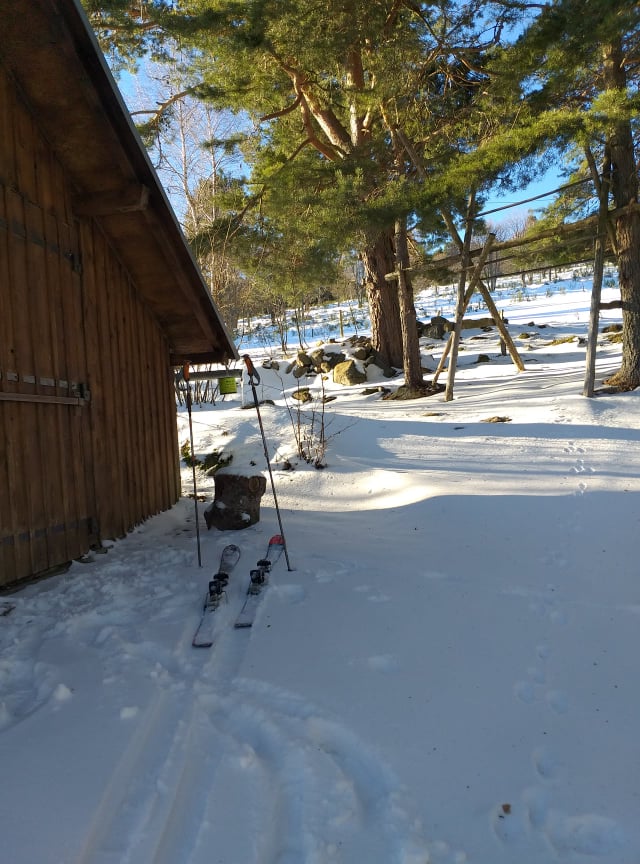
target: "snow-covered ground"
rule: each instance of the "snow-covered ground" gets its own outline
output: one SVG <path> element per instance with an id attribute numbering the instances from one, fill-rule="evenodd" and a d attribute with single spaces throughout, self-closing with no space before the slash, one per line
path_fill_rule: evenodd
<path id="1" fill-rule="evenodd" d="M 260 523 L 238 532 L 207 531 L 201 514 L 202 570 L 197 565 L 193 500 L 188 498 L 66 573 L 1 598 L 0 641 L 0 860 L 5 864 L 581 864 L 637 864 L 640 860 L 640 692 L 636 681 L 640 635 L 640 585 L 637 562 L 640 533 L 640 394 L 581 397 L 585 349 L 575 341 L 550 344 L 557 336 L 585 336 L 590 284 L 574 280 L 501 300 L 527 368 L 522 374 L 500 354 L 496 334 L 466 330 L 452 403 L 441 396 L 401 403 L 327 383 L 325 469 L 283 465 L 294 458 L 295 380 L 285 370 L 262 369 L 260 348 L 246 340 L 261 375 L 260 396 L 275 401 L 261 407 L 292 569 L 280 559 L 251 631 L 232 628 L 253 567 L 278 525 L 269 486 L 262 502 Z M 193 410 L 197 455 L 222 447 L 239 470 L 266 465 L 249 387 L 244 394 Z M 243 553 L 217 617 L 216 644 L 209 650 L 190 646 L 205 588 L 225 544 L 238 543 Z M 617 367 L 621 347 L 599 337 L 598 383 Z M 447 311 L 444 298 L 419 298 L 420 317 Z M 425 365 L 436 364 L 444 343 L 424 341 Z M 199 477 L 200 490 L 211 500 L 214 481 Z M 187 415 L 178 416 L 180 442 L 188 438 Z M 185 494 L 191 490 L 191 471 L 183 469 Z M 490 354 L 491 362 L 477 364 L 478 353 Z M 602 324 L 620 319 L 612 310 Z"/>

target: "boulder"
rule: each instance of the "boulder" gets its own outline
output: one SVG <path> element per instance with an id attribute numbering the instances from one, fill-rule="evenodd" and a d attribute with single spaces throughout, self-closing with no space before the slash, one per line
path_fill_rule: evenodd
<path id="1" fill-rule="evenodd" d="M 320 365 L 320 371 L 327 373 L 332 371 L 336 365 L 345 361 L 347 356 L 341 352 L 329 352 L 324 357 Z"/>
<path id="2" fill-rule="evenodd" d="M 432 339 L 443 339 L 445 333 L 450 331 L 453 326 L 447 319 L 442 316 L 433 316 L 430 323 L 431 324 L 423 326 L 422 335 Z"/>
<path id="3" fill-rule="evenodd" d="M 462 322 L 461 329 L 465 330 L 470 329 L 481 329 L 486 332 L 492 330 L 495 323 L 493 318 L 489 317 L 482 318 L 463 318 Z"/>
<path id="4" fill-rule="evenodd" d="M 360 370 L 354 360 L 348 360 L 341 363 L 337 364 L 333 370 L 333 379 L 335 383 L 348 386 L 361 384 L 366 381 L 366 373 Z"/>
<path id="5" fill-rule="evenodd" d="M 304 403 L 312 401 L 312 396 L 309 388 L 299 388 L 299 389 L 291 393 L 292 398 L 300 402 Z"/>
<path id="6" fill-rule="evenodd" d="M 385 363 L 379 352 L 372 348 L 368 357 L 364 364 L 366 368 L 370 365 L 374 365 L 381 369 L 382 373 L 385 378 L 392 378 L 396 376 L 396 370 L 392 367 Z"/>

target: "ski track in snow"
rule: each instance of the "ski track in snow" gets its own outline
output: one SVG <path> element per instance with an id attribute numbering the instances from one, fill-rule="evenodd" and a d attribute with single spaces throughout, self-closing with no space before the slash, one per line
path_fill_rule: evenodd
<path id="1" fill-rule="evenodd" d="M 253 681 L 233 681 L 225 686 L 222 680 L 231 671 L 226 657 L 225 673 L 196 686 L 177 703 L 174 694 L 162 693 L 149 709 L 113 776 L 86 849 L 77 864 L 105 864 L 143 861 L 155 864 L 206 859 L 212 843 L 218 845 L 225 828 L 218 820 L 220 790 L 216 782 L 216 766 L 231 744 L 237 753 L 236 770 L 246 776 L 244 802 L 248 812 L 260 813 L 267 801 L 270 818 L 264 818 L 259 849 L 248 849 L 242 860 L 278 864 L 365 860 L 404 864 L 427 864 L 427 850 L 411 842 L 408 818 L 397 802 L 397 785 L 375 755 L 369 753 L 353 734 L 298 697 Z M 146 763 L 162 746 L 169 754 L 148 796 L 149 767 Z M 226 641 L 240 642 L 243 634 L 230 632 Z M 203 668 L 210 672 L 217 664 L 211 660 Z M 235 651 L 237 667 L 242 650 Z"/>
<path id="2" fill-rule="evenodd" d="M 264 683 L 248 679 L 237 679 L 227 695 L 210 697 L 211 721 L 215 728 L 236 739 L 240 762 L 254 771 L 256 763 L 266 778 L 266 791 L 272 800 L 273 814 L 265 845 L 264 864 L 287 864 L 362 861 L 396 864 L 425 864 L 430 860 L 424 841 L 416 837 L 408 815 L 401 805 L 401 791 L 396 780 L 377 754 L 372 753 L 352 732 L 312 704 L 291 693 Z M 253 786 L 252 779 L 247 777 L 248 787 Z"/>
<path id="3" fill-rule="evenodd" d="M 245 588 L 236 590 L 234 600 L 219 609 L 214 651 L 193 649 L 190 643 L 198 612 L 188 616 L 174 648 L 161 650 L 155 640 L 137 632 L 141 606 L 150 603 L 159 617 L 172 618 L 172 596 L 154 581 L 154 555 L 126 547 L 126 542 L 101 563 L 101 584 L 66 576 L 65 590 L 57 594 L 46 591 L 25 602 L 38 626 L 32 626 L 29 614 L 20 625 L 25 663 L 12 668 L 12 702 L 4 709 L 5 729 L 52 703 L 72 697 L 72 691 L 57 677 L 56 666 L 28 660 L 66 639 L 100 657 L 105 686 L 115 686 L 124 673 L 123 663 L 140 663 L 154 683 L 151 698 L 141 706 L 123 703 L 119 721 L 136 725 L 108 778 L 73 864 L 197 864 L 213 861 L 265 864 L 316 864 L 366 861 L 372 864 L 427 864 L 430 860 L 427 846 L 402 803 L 403 791 L 383 762 L 353 732 L 299 695 L 239 675 L 252 636 L 250 631 L 235 631 L 232 624 Z M 255 829 L 242 838 L 225 837 L 224 815 L 230 782 Z M 268 590 L 288 604 L 304 602 L 307 593 L 294 584 L 278 584 L 277 576 Z M 335 578 L 342 565 L 318 558 L 318 571 L 313 573 L 319 584 Z M 242 848 L 241 858 L 211 858 L 211 848 Z M 372 657 L 372 668 L 389 669 L 388 658 Z M 184 551 L 173 551 L 177 568 L 188 560 Z M 166 549 L 158 552 L 166 569 Z M 150 575 L 130 580 L 134 571 Z M 0 665 L 5 680 L 10 672 Z"/>

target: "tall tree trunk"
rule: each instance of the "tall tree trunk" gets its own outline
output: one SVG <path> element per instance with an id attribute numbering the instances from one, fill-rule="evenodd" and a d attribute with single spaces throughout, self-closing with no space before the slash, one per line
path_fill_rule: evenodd
<path id="1" fill-rule="evenodd" d="M 640 385 L 640 214 L 633 208 L 616 219 L 617 262 L 622 304 L 623 326 L 622 361 L 620 369 L 606 382 L 623 390 L 632 390 Z M 620 208 L 637 202 L 638 182 L 631 123 L 625 119 L 615 124 L 608 141 L 611 153 L 612 173 L 612 192 L 616 207 Z M 620 42 L 606 45 L 604 63 L 605 85 L 607 89 L 625 89 L 627 84 L 622 48 Z"/>
<path id="2" fill-rule="evenodd" d="M 385 277 L 395 270 L 394 231 L 392 227 L 378 235 L 362 252 L 362 260 L 364 268 L 364 279 L 369 307 L 372 333 L 372 343 L 384 362 L 391 366 L 398 368 L 403 368 L 403 349 L 397 288 L 395 280 L 388 282 Z"/>
<path id="3" fill-rule="evenodd" d="M 417 389 L 422 387 L 423 382 L 415 308 L 411 281 L 408 273 L 409 257 L 407 245 L 406 224 L 406 218 L 400 218 L 396 220 L 395 233 L 395 245 L 397 284 L 401 329 L 403 345 L 403 363 L 406 388 Z"/>

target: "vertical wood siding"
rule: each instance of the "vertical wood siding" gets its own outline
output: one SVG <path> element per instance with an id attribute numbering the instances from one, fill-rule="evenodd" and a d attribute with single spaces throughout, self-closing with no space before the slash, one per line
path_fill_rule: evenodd
<path id="1" fill-rule="evenodd" d="M 90 348 L 87 352 L 91 400 L 91 433 L 94 455 L 93 468 L 100 533 L 104 537 L 119 537 L 147 516 L 171 506 L 180 496 L 176 433 L 166 436 L 165 429 L 175 427 L 175 401 L 167 345 L 157 322 L 140 299 L 126 271 L 110 248 L 98 225 L 93 222 L 82 224 L 83 280 L 85 291 L 85 335 Z"/>
<path id="2" fill-rule="evenodd" d="M 97 539 L 120 536 L 148 516 L 172 505 L 179 495 L 178 452 L 169 352 L 164 335 L 96 221 L 74 219 L 70 185 L 62 169 L 0 65 L 0 586 L 53 568 L 85 553 Z"/>

